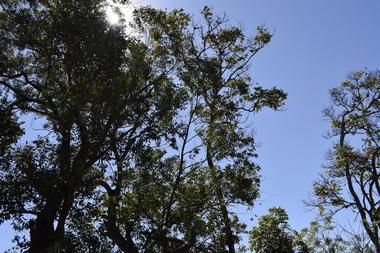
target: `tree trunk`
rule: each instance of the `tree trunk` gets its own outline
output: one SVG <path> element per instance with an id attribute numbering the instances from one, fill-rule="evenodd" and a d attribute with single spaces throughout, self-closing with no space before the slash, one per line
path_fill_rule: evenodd
<path id="1" fill-rule="evenodd" d="M 117 245 L 119 249 L 125 253 L 138 253 L 138 249 L 133 242 L 131 237 L 127 236 L 129 238 L 126 238 L 122 235 L 117 227 L 113 224 L 108 224 L 106 225 L 107 231 L 106 235 Z"/>
<path id="2" fill-rule="evenodd" d="M 109 201 L 107 209 L 107 215 L 105 223 L 104 223 L 107 231 L 106 232 L 107 237 L 111 239 L 117 246 L 122 252 L 129 253 L 138 253 L 139 251 L 137 247 L 134 242 L 130 233 L 125 233 L 125 236 L 122 234 L 117 225 L 117 210 L 119 206 L 120 192 L 120 180 L 117 184 L 118 186 L 116 190 L 112 189 L 110 185 L 109 185 L 104 181 L 99 181 L 100 185 L 105 188 L 109 197 Z"/>
<path id="3" fill-rule="evenodd" d="M 58 215 L 63 198 L 62 194 L 58 191 L 51 191 L 47 197 L 46 203 L 44 207 L 38 215 L 36 219 L 29 222 L 30 238 L 28 253 L 53 253 L 55 248 L 64 238 L 64 231 L 57 231 L 54 226 Z"/>
<path id="4" fill-rule="evenodd" d="M 235 242 L 231 226 L 227 208 L 224 198 L 223 193 L 221 186 L 221 184 L 218 178 L 217 172 L 212 160 L 211 152 L 210 148 L 211 149 L 210 145 L 207 145 L 207 160 L 211 175 L 211 179 L 214 186 L 214 190 L 215 190 L 220 208 L 222 213 L 223 221 L 225 226 L 224 228 L 226 235 L 226 244 L 228 248 L 229 253 L 235 253 L 235 248 L 234 246 Z"/>
<path id="5" fill-rule="evenodd" d="M 50 214 L 44 214 L 42 213 L 37 216 L 36 220 L 31 220 L 29 224 L 30 230 L 30 242 L 29 246 L 28 253 L 47 253 L 52 251 L 48 250 L 55 246 L 53 245 L 63 238 L 58 238 L 54 230 L 54 218 L 55 214 L 51 211 Z"/>

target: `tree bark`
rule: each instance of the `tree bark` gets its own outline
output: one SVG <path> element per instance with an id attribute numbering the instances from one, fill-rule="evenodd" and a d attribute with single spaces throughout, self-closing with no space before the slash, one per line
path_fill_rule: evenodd
<path id="1" fill-rule="evenodd" d="M 56 218 L 57 211 L 59 201 L 54 201 L 54 203 L 51 202 L 46 204 L 45 210 L 38 214 L 36 219 L 29 222 L 30 238 L 28 253 L 45 253 L 52 252 L 49 250 L 60 241 L 63 240 L 63 235 L 56 232 L 54 228 L 54 222 Z"/>

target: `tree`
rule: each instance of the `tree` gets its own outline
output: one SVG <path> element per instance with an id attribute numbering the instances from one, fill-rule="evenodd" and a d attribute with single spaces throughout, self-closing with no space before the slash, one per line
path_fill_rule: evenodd
<path id="1" fill-rule="evenodd" d="M 319 207 L 322 213 L 332 215 L 343 209 L 348 209 L 359 215 L 362 224 L 377 252 L 380 252 L 379 230 L 380 186 L 379 182 L 380 132 L 380 72 L 359 71 L 348 75 L 347 80 L 343 81 L 340 86 L 331 90 L 330 94 L 332 105 L 324 110 L 324 114 L 331 124 L 331 131 L 329 136 L 339 138 L 329 154 L 329 163 L 321 179 L 314 184 L 314 198 L 310 201 L 311 205 Z"/>
<path id="2" fill-rule="evenodd" d="M 250 231 L 250 244 L 251 250 L 253 250 L 257 253 L 294 253 L 294 231 L 290 227 L 288 223 L 288 216 L 284 209 L 278 207 L 274 207 L 269 209 L 268 214 L 263 216 L 259 218 L 258 224 Z"/>
<path id="3" fill-rule="evenodd" d="M 302 241 L 307 247 L 307 252 L 312 253 L 335 253 L 352 252 L 356 252 L 354 251 L 348 250 L 350 243 L 341 236 L 334 225 L 330 219 L 324 219 L 322 223 L 317 220 L 310 222 L 310 226 L 299 231 L 296 236 L 296 241 Z"/>
<path id="4" fill-rule="evenodd" d="M 301 251 L 299 252 L 318 253 L 371 253 L 375 252 L 373 248 L 370 244 L 370 240 L 367 234 L 362 231 L 355 231 L 353 227 L 347 228 L 340 225 L 334 222 L 330 218 L 320 217 L 317 219 L 312 221 L 308 227 L 303 229 L 296 233 L 295 237 L 295 241 L 301 243 L 306 246 L 306 251 Z M 322 220 L 318 219 L 322 218 Z"/>
<path id="5" fill-rule="evenodd" d="M 248 65 L 254 55 L 270 41 L 271 34 L 262 27 L 257 27 L 258 34 L 252 39 L 246 39 L 241 29 L 237 27 L 225 27 L 225 17 L 214 17 L 210 9 L 206 7 L 202 12 L 206 28 L 196 27 L 189 34 L 191 41 L 188 46 L 180 75 L 193 93 L 192 96 L 199 98 L 199 114 L 202 125 L 196 130 L 200 133 L 202 142 L 205 148 L 206 159 L 212 186 L 222 217 L 226 244 L 230 253 L 235 252 L 234 245 L 236 241 L 228 212 L 228 202 L 238 202 L 251 205 L 258 196 L 258 186 L 259 180 L 257 176 L 258 166 L 251 161 L 256 156 L 253 137 L 246 134 L 240 123 L 243 112 L 258 112 L 264 107 L 270 107 L 276 109 L 281 106 L 286 96 L 282 91 L 275 88 L 267 90 L 260 87 L 250 88 L 251 78 L 248 73 Z"/>
<path id="6" fill-rule="evenodd" d="M 0 81 L 1 89 L 11 101 L 13 108 L 40 118 L 45 122 L 46 137 L 41 137 L 28 144 L 15 148 L 9 160 L 9 166 L 2 171 L 0 181 L 0 221 L 12 219 L 16 230 L 30 230 L 28 252 L 47 252 L 60 246 L 65 236 L 66 225 L 73 208 L 81 208 L 87 196 L 95 186 L 94 182 L 100 171 L 94 166 L 98 159 L 104 155 L 110 135 L 110 129 L 123 126 L 120 118 L 127 105 L 128 86 L 121 76 L 122 65 L 128 43 L 121 28 L 108 26 L 103 11 L 104 1 L 2 1 L 0 13 L 0 37 L 1 44 Z M 28 215 L 32 215 L 33 219 L 28 219 Z"/>
<path id="7" fill-rule="evenodd" d="M 317 220 L 313 220 L 308 227 L 297 231 L 291 228 L 288 223 L 288 217 L 284 209 L 280 208 L 270 208 L 268 214 L 260 217 L 258 224 L 250 232 L 250 240 L 251 250 L 257 253 L 274 252 L 310 253 L 369 253 L 374 252 L 369 245 L 366 237 L 343 228 L 338 229 L 337 226 L 331 219 L 323 217 L 323 221 Z"/>
<path id="8" fill-rule="evenodd" d="M 105 19 L 104 9 L 106 2 L 100 0 L 78 1 L 31 1 L 3 1 L 0 6 L 0 58 L 0 88 L 8 102 L 4 103 L 7 126 L 18 126 L 16 114 L 28 114 L 44 122 L 42 135 L 26 143 L 15 143 L 21 132 L 18 127 L 1 135 L 7 155 L 0 176 L 0 221 L 13 220 L 14 230 L 29 231 L 29 236 L 18 239 L 20 247 L 31 252 L 216 252 L 235 252 L 235 247 L 245 226 L 228 207 L 234 203 L 252 206 L 259 193 L 259 167 L 253 160 L 256 156 L 254 140 L 242 122 L 248 113 L 258 112 L 265 107 L 278 109 L 287 97 L 283 90 L 252 85 L 248 66 L 253 56 L 269 42 L 271 35 L 261 26 L 254 38 L 246 38 L 241 29 L 227 24 L 227 20 L 213 15 L 209 8 L 203 9 L 203 23 L 194 24 L 189 15 L 181 10 L 166 12 L 146 7 L 136 11 L 134 25 L 140 37 L 128 38 L 124 33 L 123 24 L 111 26 Z"/>
<path id="9" fill-rule="evenodd" d="M 190 250 L 198 252 L 225 252 L 226 244 L 229 252 L 235 252 L 235 245 L 238 241 L 238 235 L 245 225 L 238 222 L 237 216 L 228 212 L 228 207 L 232 202 L 251 206 L 258 195 L 259 178 L 257 173 L 259 168 L 252 160 L 256 156 L 253 137 L 247 134 L 240 122 L 245 112 L 259 112 L 264 106 L 276 109 L 282 105 L 286 95 L 283 91 L 275 88 L 269 90 L 259 86 L 252 88 L 248 71 L 248 64 L 253 56 L 270 40 L 270 34 L 263 28 L 259 27 L 257 36 L 252 40 L 246 39 L 240 28 L 228 26 L 225 18 L 214 16 L 208 7 L 202 11 L 203 21 L 198 24 L 191 23 L 190 16 L 181 10 L 166 12 L 145 7 L 135 12 L 135 28 L 144 35 L 145 42 L 154 57 L 161 58 L 160 62 L 174 66 L 175 79 L 179 80 L 176 100 L 181 101 L 174 122 L 175 130 L 169 145 L 165 145 L 164 151 L 159 145 L 146 147 L 143 152 L 139 151 L 128 157 L 129 148 L 114 152 L 114 158 L 123 158 L 118 161 L 117 178 L 103 183 L 109 199 L 107 210 L 112 218 L 114 231 L 119 231 L 112 236 L 126 249 L 131 244 L 135 253 L 139 247 L 142 251 L 175 252 Z M 120 185 L 118 191 L 110 185 Z M 166 142 L 160 139 L 159 144 Z"/>

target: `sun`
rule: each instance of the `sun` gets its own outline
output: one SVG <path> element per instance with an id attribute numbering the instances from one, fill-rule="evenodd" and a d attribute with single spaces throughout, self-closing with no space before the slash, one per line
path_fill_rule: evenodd
<path id="1" fill-rule="evenodd" d="M 119 23 L 120 21 L 120 19 L 119 15 L 115 12 L 111 6 L 107 6 L 106 9 L 106 16 L 107 20 L 111 25 L 115 25 Z"/>
<path id="2" fill-rule="evenodd" d="M 122 25 L 125 29 L 125 31 L 129 32 L 130 36 L 133 32 L 133 28 L 131 27 L 131 23 L 133 20 L 133 14 L 134 10 L 140 6 L 141 2 L 137 3 L 137 1 L 133 1 L 131 0 L 126 4 L 116 3 L 111 0 L 106 0 L 106 5 L 104 9 L 105 13 L 105 17 L 108 23 L 113 26 Z"/>

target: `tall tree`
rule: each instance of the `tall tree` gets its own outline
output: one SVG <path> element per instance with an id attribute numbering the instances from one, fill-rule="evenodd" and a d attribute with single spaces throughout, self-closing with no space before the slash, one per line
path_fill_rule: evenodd
<path id="1" fill-rule="evenodd" d="M 329 154 L 329 163 L 321 179 L 314 184 L 314 197 L 310 204 L 318 206 L 322 212 L 332 215 L 343 209 L 349 209 L 359 215 L 361 223 L 378 253 L 380 250 L 379 231 L 380 191 L 379 170 L 380 164 L 379 160 L 380 154 L 380 71 L 359 71 L 348 75 L 347 80 L 343 81 L 340 86 L 331 90 L 330 94 L 332 105 L 324 110 L 324 114 L 331 124 L 330 137 L 337 137 L 337 141 Z"/>
<path id="2" fill-rule="evenodd" d="M 123 25 L 111 25 L 107 23 L 104 12 L 106 2 L 100 0 L 78 1 L 20 1 L 0 2 L 0 89 L 8 101 L 0 108 L 8 126 L 15 126 L 11 131 L 1 132 L 2 148 L 8 155 L 1 163 L 0 186 L 0 221 L 13 220 L 15 230 L 29 230 L 29 236 L 21 246 L 31 252 L 173 252 L 235 252 L 240 233 L 246 227 L 229 208 L 233 203 L 252 206 L 259 193 L 259 166 L 253 161 L 256 156 L 254 141 L 243 122 L 246 117 L 266 107 L 277 109 L 283 104 L 287 94 L 276 88 L 268 89 L 252 84 L 248 66 L 255 54 L 269 42 L 271 35 L 261 26 L 254 38 L 247 38 L 239 27 L 230 26 L 224 17 L 215 16 L 207 6 L 202 13 L 203 21 L 197 25 L 182 9 L 168 12 L 145 7 L 135 13 L 135 27 L 139 35 L 133 39 L 125 37 Z M 14 144 L 21 133 L 14 110 L 42 119 L 44 135 L 24 144 Z"/>
<path id="3" fill-rule="evenodd" d="M 201 122 L 197 130 L 200 135 L 204 150 L 212 187 L 224 226 L 225 242 L 230 253 L 234 253 L 236 240 L 228 210 L 228 204 L 236 202 L 251 205 L 258 196 L 258 188 L 259 180 L 257 176 L 258 167 L 252 160 L 256 155 L 253 137 L 246 133 L 241 122 L 244 112 L 257 112 L 266 106 L 275 109 L 281 106 L 286 96 L 282 91 L 275 88 L 267 90 L 259 86 L 251 87 L 251 78 L 248 72 L 248 66 L 254 55 L 270 41 L 271 34 L 262 27 L 257 27 L 258 34 L 253 38 L 247 38 L 240 28 L 226 25 L 226 17 L 220 17 L 214 16 L 210 9 L 205 7 L 202 12 L 204 20 L 203 25 L 193 27 L 188 34 L 190 41 L 185 48 L 185 54 L 183 58 L 183 68 L 180 72 L 180 76 L 188 86 L 194 96 L 198 98 L 199 109 L 198 114 Z"/>
<path id="4" fill-rule="evenodd" d="M 45 123 L 43 127 L 48 133 L 45 138 L 38 138 L 29 144 L 14 149 L 10 164 L 1 174 L 0 183 L 0 220 L 14 219 L 15 229 L 29 229 L 30 233 L 28 246 L 29 252 L 47 252 L 60 247 L 65 234 L 67 221 L 74 206 L 78 208 L 86 202 L 78 201 L 95 186 L 93 182 L 99 172 L 94 166 L 98 159 L 104 155 L 110 135 L 110 129 L 123 126 L 120 116 L 130 102 L 125 99 L 128 88 L 120 74 L 128 43 L 125 37 L 122 27 L 109 27 L 103 11 L 104 1 L 91 0 L 89 1 L 1 1 L 0 6 L 0 39 L 1 43 L 0 80 L 1 91 L 6 93 L 13 106 L 22 113 L 27 113 L 42 119 Z"/>
<path id="5" fill-rule="evenodd" d="M 269 89 L 251 85 L 248 65 L 254 55 L 269 42 L 271 36 L 264 28 L 259 27 L 257 36 L 252 39 L 247 39 L 240 28 L 228 25 L 225 17 L 214 16 L 209 8 L 205 8 L 202 13 L 203 21 L 195 25 L 189 15 L 180 10 L 165 12 L 145 7 L 135 12 L 135 26 L 154 58 L 162 64 L 173 66 L 173 79 L 178 83 L 174 101 L 178 101 L 179 105 L 173 122 L 174 132 L 171 139 L 161 135 L 161 140 L 141 151 L 134 152 L 132 156 L 125 155 L 130 149 L 121 150 L 123 155 L 115 154 L 114 158 L 121 157 L 118 170 L 119 180 L 114 178 L 103 183 L 109 199 L 107 208 L 112 216 L 114 228 L 118 235 L 116 241 L 128 252 L 128 245 L 132 245 L 133 251 L 181 252 L 190 250 L 198 252 L 225 252 L 227 247 L 229 252 L 235 252 L 235 246 L 238 242 L 238 235 L 244 226 L 228 208 L 233 203 L 252 205 L 258 194 L 259 179 L 258 174 L 259 167 L 252 160 L 256 157 L 254 139 L 246 132 L 241 122 L 248 112 L 259 112 L 264 106 L 276 109 L 282 105 L 287 94 L 277 88 Z M 116 185 L 115 180 L 124 185 L 112 200 L 115 192 L 111 185 Z M 164 145 L 169 139 L 170 145 Z"/>

